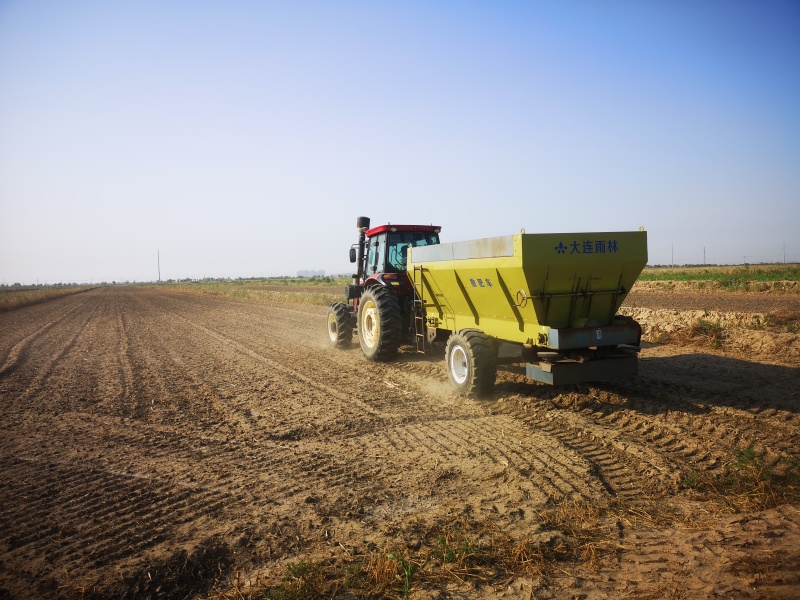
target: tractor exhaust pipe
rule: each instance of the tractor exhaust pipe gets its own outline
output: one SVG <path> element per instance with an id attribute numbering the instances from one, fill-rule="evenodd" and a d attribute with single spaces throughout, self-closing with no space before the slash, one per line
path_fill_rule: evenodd
<path id="1" fill-rule="evenodd" d="M 370 218 L 362 216 L 357 218 L 357 229 L 359 233 L 358 242 L 357 269 L 356 277 L 354 279 L 354 284 L 359 285 L 364 274 L 365 237 L 365 232 L 369 229 L 370 223 Z"/>

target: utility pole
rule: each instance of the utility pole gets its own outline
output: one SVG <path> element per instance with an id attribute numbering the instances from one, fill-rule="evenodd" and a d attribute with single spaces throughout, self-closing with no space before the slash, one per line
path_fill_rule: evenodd
<path id="1" fill-rule="evenodd" d="M 160 250 L 161 249 L 157 250 L 158 264 L 158 283 L 161 283 L 160 266 Z"/>
<path id="2" fill-rule="evenodd" d="M 704 267 L 706 264 L 706 249 L 704 246 L 703 251 L 703 261 Z"/>
<path id="3" fill-rule="evenodd" d="M 671 266 L 674 267 L 674 244 L 672 244 L 671 247 Z"/>

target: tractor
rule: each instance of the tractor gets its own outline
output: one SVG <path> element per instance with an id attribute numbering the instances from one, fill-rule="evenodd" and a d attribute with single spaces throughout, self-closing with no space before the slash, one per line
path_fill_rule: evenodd
<path id="1" fill-rule="evenodd" d="M 386 361 L 396 356 L 399 346 L 414 343 L 418 335 L 415 319 L 421 310 L 407 268 L 409 248 L 438 245 L 440 227 L 433 225 L 398 225 L 388 224 L 370 228 L 370 218 L 360 216 L 357 220 L 358 241 L 350 250 L 350 262 L 356 264 L 356 272 L 353 276 L 353 283 L 344 287 L 345 302 L 337 302 L 330 305 L 327 316 L 328 340 L 333 347 L 342 347 L 351 343 L 355 328 L 364 357 L 372 361 Z"/>

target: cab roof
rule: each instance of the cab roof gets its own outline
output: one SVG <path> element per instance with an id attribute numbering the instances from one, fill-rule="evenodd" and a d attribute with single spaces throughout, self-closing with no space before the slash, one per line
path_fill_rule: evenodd
<path id="1" fill-rule="evenodd" d="M 441 230 L 441 226 L 429 225 L 413 225 L 391 224 L 386 224 L 375 227 L 368 230 L 365 235 L 369 237 L 385 232 L 389 231 L 416 232 L 414 231 L 425 232 L 432 232 L 437 233 Z"/>

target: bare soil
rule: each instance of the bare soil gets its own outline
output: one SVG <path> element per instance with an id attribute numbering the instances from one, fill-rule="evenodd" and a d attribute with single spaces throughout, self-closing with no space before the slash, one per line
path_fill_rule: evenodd
<path id="1" fill-rule="evenodd" d="M 782 286 L 775 286 L 782 291 L 773 293 L 753 292 L 731 292 L 722 290 L 718 287 L 709 286 L 704 288 L 698 287 L 695 282 L 646 282 L 638 281 L 625 299 L 625 306 L 654 309 L 687 310 L 704 310 L 737 313 L 755 313 L 800 314 L 800 294 L 797 287 L 788 285 Z M 789 289 L 793 292 L 783 291 Z"/>
<path id="2" fill-rule="evenodd" d="M 732 316 L 729 343 L 718 347 L 647 343 L 641 352 L 640 376 L 628 382 L 553 388 L 526 381 L 521 365 L 501 366 L 494 397 L 483 400 L 458 399 L 450 394 L 440 354 L 419 356 L 407 351 L 391 364 L 368 363 L 357 347 L 334 351 L 324 340 L 325 308 L 231 299 L 135 287 L 105 287 L 0 315 L 0 598 L 167 598 L 200 597 L 279 586 L 288 564 L 357 565 L 392 551 L 422 557 L 432 534 L 456 524 L 485 524 L 472 540 L 479 549 L 494 534 L 516 542 L 538 540 L 540 552 L 568 544 L 569 526 L 556 530 L 543 525 L 542 515 L 565 505 L 618 507 L 598 517 L 608 536 L 551 562 L 545 574 L 525 569 L 525 559 L 499 577 L 411 580 L 411 598 L 800 598 L 800 501 L 795 497 L 772 503 L 739 495 L 734 503 L 686 484 L 692 477 L 722 481 L 738 448 L 753 447 L 770 472 L 797 458 L 800 439 L 800 340 L 791 330 L 750 329 L 753 313 L 797 309 L 795 296 L 702 299 L 652 291 L 631 294 L 626 309 L 647 318 L 646 337 L 671 319 L 680 326 L 687 310 Z M 374 595 L 401 596 L 395 584 Z"/>

